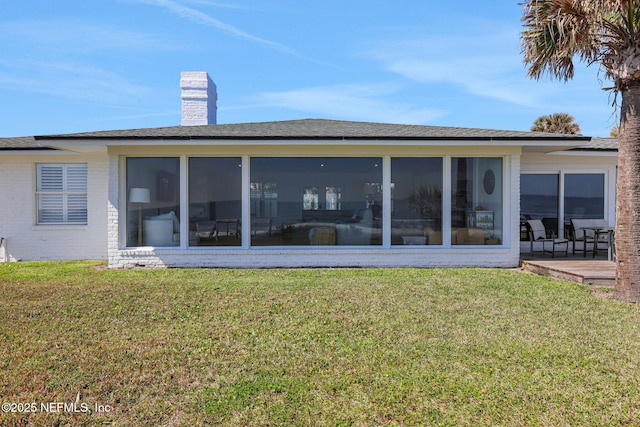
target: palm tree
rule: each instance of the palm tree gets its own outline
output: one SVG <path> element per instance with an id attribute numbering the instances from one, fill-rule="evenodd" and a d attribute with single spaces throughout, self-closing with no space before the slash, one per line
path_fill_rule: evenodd
<path id="1" fill-rule="evenodd" d="M 632 302 L 640 302 L 640 134 L 640 0 L 528 0 L 523 3 L 524 8 L 523 21 L 525 27 L 521 35 L 522 49 L 529 76 L 538 79 L 544 74 L 566 81 L 574 76 L 574 58 L 591 64 L 598 63 L 605 78 L 613 82 L 612 90 L 621 96 L 619 147 L 618 160 L 616 241 L 617 259 L 616 285 L 614 294 L 616 298 Z"/>
<path id="2" fill-rule="evenodd" d="M 616 138 L 619 136 L 620 132 L 620 127 L 621 126 L 617 125 L 610 130 L 609 137 L 612 138 Z"/>
<path id="3" fill-rule="evenodd" d="M 554 114 L 539 116 L 534 122 L 531 131 L 538 132 L 543 132 L 565 134 L 579 134 L 581 130 L 578 124 L 574 122 L 574 117 L 567 113 L 554 113 Z"/>

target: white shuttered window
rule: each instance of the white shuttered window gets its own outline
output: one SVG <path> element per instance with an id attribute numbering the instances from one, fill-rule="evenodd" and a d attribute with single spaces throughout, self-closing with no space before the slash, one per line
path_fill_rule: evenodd
<path id="1" fill-rule="evenodd" d="M 87 224 L 87 164 L 37 164 L 37 171 L 37 224 Z"/>

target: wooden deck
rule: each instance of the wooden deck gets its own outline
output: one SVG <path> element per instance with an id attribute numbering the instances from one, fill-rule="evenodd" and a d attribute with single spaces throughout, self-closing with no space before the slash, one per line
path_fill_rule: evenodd
<path id="1" fill-rule="evenodd" d="M 570 260 L 555 259 L 551 260 L 522 260 L 521 264 L 522 270 L 541 275 L 576 282 L 582 284 L 589 284 L 603 286 L 614 286 L 615 282 L 615 263 L 612 261 L 587 259 L 589 260 Z"/>
<path id="2" fill-rule="evenodd" d="M 598 255 L 594 258 L 589 254 L 585 258 L 582 253 L 573 255 L 570 250 L 567 258 L 563 254 L 551 259 L 551 254 L 546 254 L 536 251 L 533 255 L 529 254 L 530 245 L 521 243 L 521 266 L 523 270 L 540 275 L 562 279 L 584 284 L 589 284 L 603 286 L 614 286 L 615 282 L 615 262 L 611 261 L 607 261 L 606 251 L 599 251 Z"/>

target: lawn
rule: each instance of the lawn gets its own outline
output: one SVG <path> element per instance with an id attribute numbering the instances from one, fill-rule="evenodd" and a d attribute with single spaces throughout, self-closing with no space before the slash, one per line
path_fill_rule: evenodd
<path id="1" fill-rule="evenodd" d="M 484 269 L 311 269 L 289 270 L 165 269 L 109 270 L 98 262 L 0 263 L 0 393 L 2 426 L 209 426 L 213 425 L 328 426 L 578 426 L 640 426 L 640 307 L 611 300 L 587 287 L 510 270 Z"/>

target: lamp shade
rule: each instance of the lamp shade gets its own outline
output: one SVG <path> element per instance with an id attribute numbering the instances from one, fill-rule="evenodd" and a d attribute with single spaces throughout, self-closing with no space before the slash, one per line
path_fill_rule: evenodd
<path id="1" fill-rule="evenodd" d="M 147 188 L 131 188 L 129 194 L 129 202 L 134 203 L 150 203 L 150 190 Z"/>

